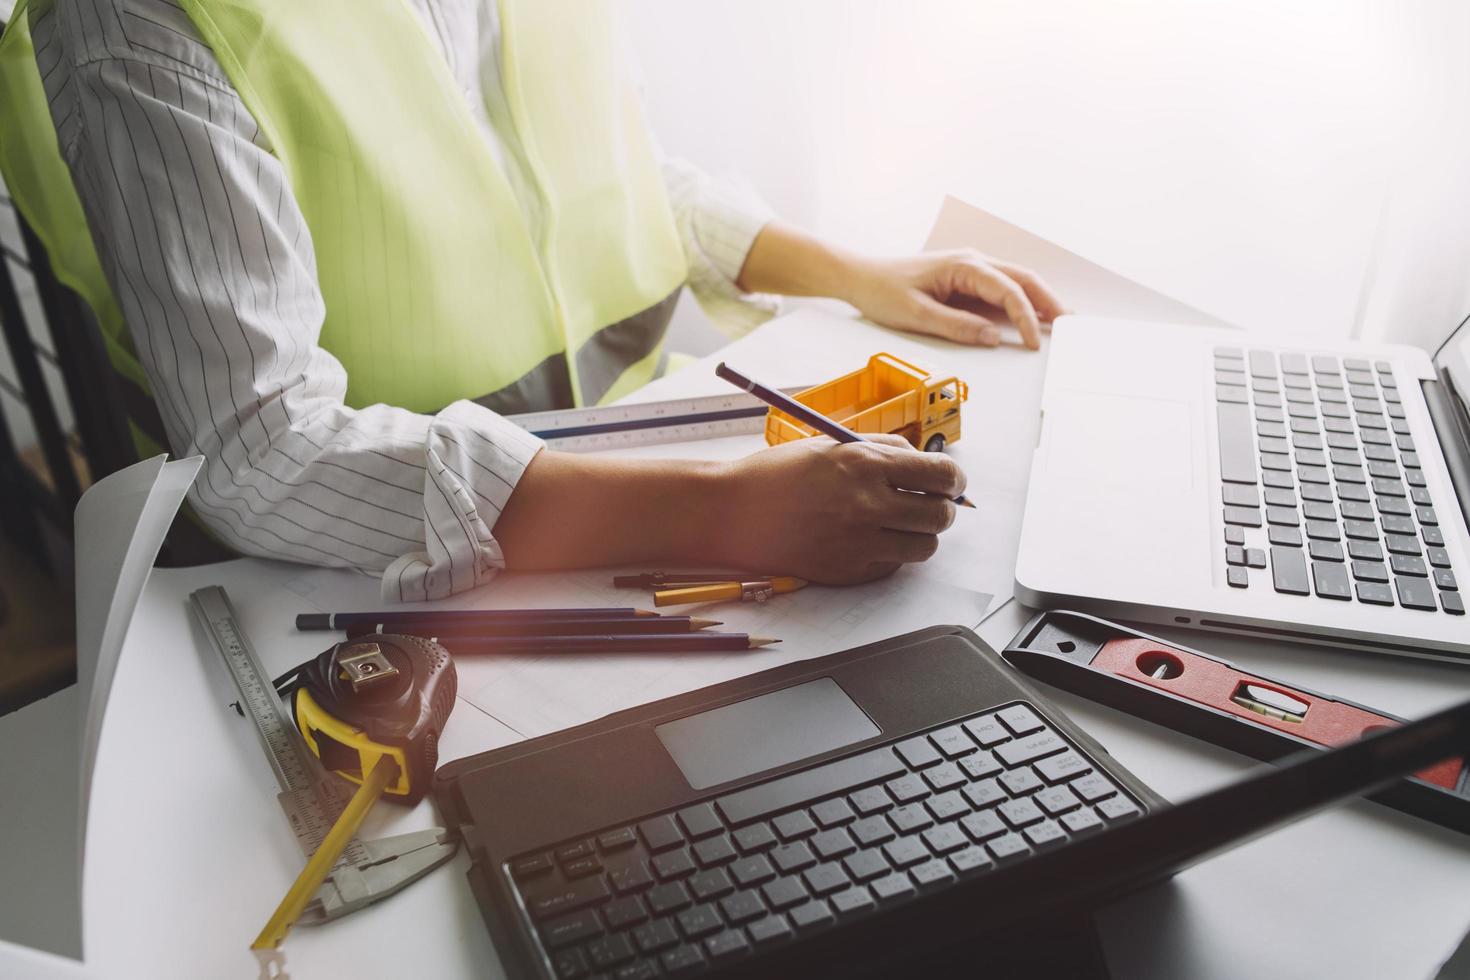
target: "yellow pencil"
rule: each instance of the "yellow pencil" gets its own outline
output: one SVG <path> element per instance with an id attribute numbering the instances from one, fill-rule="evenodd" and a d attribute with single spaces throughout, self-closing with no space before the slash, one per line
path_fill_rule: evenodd
<path id="1" fill-rule="evenodd" d="M 723 601 L 764 601 L 773 595 L 792 592 L 802 588 L 808 584 L 806 580 L 788 576 L 774 576 L 767 579 L 741 582 L 737 581 L 704 584 L 681 588 L 658 591 L 654 592 L 654 602 L 657 607 L 684 604 Z"/>

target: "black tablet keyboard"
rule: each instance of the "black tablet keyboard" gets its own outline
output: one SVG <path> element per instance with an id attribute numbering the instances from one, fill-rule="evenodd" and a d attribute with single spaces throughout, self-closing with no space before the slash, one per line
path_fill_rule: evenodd
<path id="1" fill-rule="evenodd" d="M 1463 615 L 1465 610 L 1416 445 L 1390 364 L 1350 358 L 1222 347 L 1213 351 L 1222 487 L 1226 583 L 1235 588 L 1270 587 L 1277 593 Z"/>
<path id="2" fill-rule="evenodd" d="M 514 882 L 553 975 L 567 980 L 588 977 L 634 980 L 694 973 L 914 897 L 1016 860 L 1142 813 L 1142 806 L 1027 704 L 1020 701 L 937 729 L 626 825 L 604 828 L 507 862 L 504 869 Z"/>

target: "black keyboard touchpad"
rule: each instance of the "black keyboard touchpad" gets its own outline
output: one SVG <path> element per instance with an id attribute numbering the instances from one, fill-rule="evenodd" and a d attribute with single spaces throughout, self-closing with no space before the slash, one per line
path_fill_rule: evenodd
<path id="1" fill-rule="evenodd" d="M 880 729 L 831 677 L 826 677 L 747 699 L 656 726 L 656 734 L 692 788 L 702 789 L 762 772 L 880 735 Z"/>

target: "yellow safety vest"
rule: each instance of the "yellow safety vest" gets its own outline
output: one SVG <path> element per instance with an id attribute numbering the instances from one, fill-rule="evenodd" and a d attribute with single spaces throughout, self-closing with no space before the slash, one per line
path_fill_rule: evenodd
<path id="1" fill-rule="evenodd" d="M 595 403 L 618 397 L 655 376 L 674 298 L 688 271 L 637 95 L 617 63 L 606 4 L 588 0 L 501 0 L 502 74 L 511 116 L 544 217 L 542 236 L 533 236 L 503 172 L 423 24 L 403 0 L 183 0 L 186 10 L 279 157 L 311 233 L 326 315 L 319 342 L 347 368 L 349 406 L 385 403 L 429 413 L 459 399 L 474 399 L 503 412 Z M 144 379 L 85 231 L 80 205 L 57 149 L 30 43 L 23 0 L 0 46 L 0 162 L 15 199 L 47 247 L 59 276 L 88 300 L 107 334 L 114 365 L 134 382 Z"/>

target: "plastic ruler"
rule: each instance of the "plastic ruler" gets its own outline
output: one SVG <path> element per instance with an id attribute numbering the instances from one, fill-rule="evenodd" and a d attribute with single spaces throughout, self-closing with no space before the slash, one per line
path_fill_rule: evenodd
<path id="1" fill-rule="evenodd" d="M 559 410 L 506 416 L 511 421 L 544 440 L 554 449 L 575 452 L 588 452 L 666 443 L 676 443 L 763 432 L 767 408 L 766 404 L 742 391 L 729 394 L 663 401 Z M 787 394 L 796 395 L 810 386 L 782 389 Z"/>

